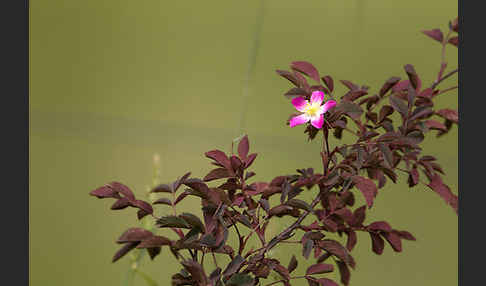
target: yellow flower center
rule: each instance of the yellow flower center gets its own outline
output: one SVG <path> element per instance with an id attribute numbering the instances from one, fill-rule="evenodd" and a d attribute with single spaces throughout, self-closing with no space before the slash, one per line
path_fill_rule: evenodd
<path id="1" fill-rule="evenodd" d="M 316 104 L 310 104 L 306 107 L 304 112 L 311 117 L 314 117 L 318 115 L 320 110 L 320 106 L 317 102 Z"/>

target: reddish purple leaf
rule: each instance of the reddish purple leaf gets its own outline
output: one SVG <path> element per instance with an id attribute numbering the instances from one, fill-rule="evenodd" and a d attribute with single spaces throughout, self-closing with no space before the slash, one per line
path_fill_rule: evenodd
<path id="1" fill-rule="evenodd" d="M 346 80 L 340 80 L 340 82 L 344 85 L 350 90 L 356 90 L 360 88 L 355 84 L 350 81 Z"/>
<path id="2" fill-rule="evenodd" d="M 239 156 L 242 160 L 246 160 L 249 150 L 249 144 L 248 137 L 246 134 L 240 141 L 238 145 L 238 152 Z"/>
<path id="3" fill-rule="evenodd" d="M 118 238 L 117 243 L 122 243 L 140 241 L 144 240 L 153 236 L 152 232 L 149 231 L 142 228 L 131 228 L 127 230 Z"/>
<path id="4" fill-rule="evenodd" d="M 457 47 L 459 43 L 459 39 L 458 36 L 453 36 L 455 37 L 451 37 L 448 41 L 448 43 L 449 43 Z"/>
<path id="5" fill-rule="evenodd" d="M 398 77 L 392 77 L 388 79 L 382 87 L 379 92 L 379 96 L 382 97 L 395 85 L 400 81 L 400 78 Z"/>
<path id="6" fill-rule="evenodd" d="M 171 241 L 167 238 L 162 236 L 153 236 L 151 237 L 146 239 L 141 242 L 137 247 L 138 248 L 152 248 L 165 245 L 171 245 Z"/>
<path id="7" fill-rule="evenodd" d="M 447 131 L 447 127 L 442 123 L 435 120 L 430 119 L 430 120 L 425 121 L 425 125 L 430 129 L 432 129 L 442 131 Z"/>
<path id="8" fill-rule="evenodd" d="M 432 114 L 433 116 L 433 111 L 430 107 L 426 106 L 420 106 L 416 108 L 415 109 L 412 113 L 409 119 L 411 121 L 418 119 L 426 118 L 431 116 Z"/>
<path id="9" fill-rule="evenodd" d="M 237 172 L 241 169 L 240 168 L 243 164 L 243 162 L 237 156 L 233 155 L 230 158 L 230 162 L 233 170 Z"/>
<path id="10" fill-rule="evenodd" d="M 321 78 L 324 83 L 328 88 L 330 91 L 331 92 L 333 91 L 334 87 L 334 83 L 332 77 L 328 75 L 325 76 Z"/>
<path id="11" fill-rule="evenodd" d="M 393 232 L 387 232 L 389 233 L 384 233 L 382 234 L 388 242 L 395 252 L 401 252 L 402 250 L 401 240 L 399 235 Z"/>
<path id="12" fill-rule="evenodd" d="M 224 276 L 228 277 L 237 272 L 237 271 L 240 267 L 245 261 L 245 260 L 242 256 L 238 255 L 227 265 L 227 266 L 225 270 L 223 272 L 223 276 Z"/>
<path id="13" fill-rule="evenodd" d="M 142 209 L 139 209 L 137 212 L 137 217 L 139 220 L 146 216 L 150 214 L 151 213 L 149 213 Z"/>
<path id="14" fill-rule="evenodd" d="M 124 197 L 119 199 L 111 206 L 112 211 L 113 210 L 118 210 L 123 209 L 131 205 L 131 204 L 128 198 Z"/>
<path id="15" fill-rule="evenodd" d="M 217 162 L 217 163 L 223 167 L 224 167 L 229 170 L 231 170 L 231 164 L 229 159 L 225 153 L 219 150 L 213 150 L 205 153 L 205 156 Z"/>
<path id="16" fill-rule="evenodd" d="M 176 205 L 181 201 L 187 196 L 188 196 L 188 193 L 184 192 L 182 193 L 178 196 L 174 202 L 174 205 Z"/>
<path id="17" fill-rule="evenodd" d="M 117 182 L 110 182 L 112 183 L 108 184 L 114 190 L 122 194 L 131 200 L 135 200 L 135 197 L 132 191 L 125 185 L 121 183 Z"/>
<path id="18" fill-rule="evenodd" d="M 438 111 L 435 113 L 442 117 L 455 123 L 458 123 L 458 113 L 456 110 L 450 109 L 442 109 Z"/>
<path id="19" fill-rule="evenodd" d="M 153 247 L 151 248 L 147 248 L 147 253 L 148 251 L 149 256 L 151 259 L 152 260 L 158 255 L 159 255 L 161 251 L 161 247 Z"/>
<path id="20" fill-rule="evenodd" d="M 390 232 L 392 229 L 390 225 L 385 221 L 376 221 L 378 222 L 374 222 L 369 225 L 368 226 L 367 228 L 371 230 L 379 231 Z"/>
<path id="21" fill-rule="evenodd" d="M 136 207 L 144 211 L 149 214 L 151 214 L 153 213 L 153 209 L 151 205 L 147 202 L 142 200 L 137 200 L 132 203 L 134 207 Z"/>
<path id="22" fill-rule="evenodd" d="M 212 170 L 205 176 L 203 180 L 207 182 L 210 181 L 225 178 L 233 177 L 234 175 L 229 172 L 228 169 L 224 168 L 218 168 Z"/>
<path id="23" fill-rule="evenodd" d="M 409 78 L 409 80 L 414 90 L 408 92 L 410 95 L 410 93 L 420 89 L 421 87 L 421 81 L 413 66 L 410 64 L 408 64 L 404 66 L 404 68 Z"/>
<path id="24" fill-rule="evenodd" d="M 372 251 L 379 255 L 380 255 L 383 253 L 384 245 L 384 241 L 379 234 L 371 232 L 368 234 L 370 234 L 372 245 Z"/>
<path id="25" fill-rule="evenodd" d="M 431 30 L 426 30 L 422 31 L 424 34 L 437 41 L 441 43 L 442 43 L 443 39 L 443 34 L 441 30 L 439 29 L 433 29 Z"/>
<path id="26" fill-rule="evenodd" d="M 390 105 L 399 113 L 403 116 L 401 117 L 406 117 L 408 113 L 408 108 L 403 101 L 396 96 L 391 95 L 389 98 Z"/>
<path id="27" fill-rule="evenodd" d="M 113 263 L 120 259 L 122 257 L 131 250 L 135 248 L 139 243 L 138 241 L 134 242 L 131 242 L 126 244 L 117 251 L 113 257 L 112 260 Z"/>
<path id="28" fill-rule="evenodd" d="M 392 91 L 393 93 L 397 93 L 407 89 L 410 83 L 410 81 L 408 80 L 403 80 L 399 82 L 392 87 Z"/>
<path id="29" fill-rule="evenodd" d="M 358 120 L 361 116 L 363 112 L 363 109 L 357 104 L 352 102 L 346 101 L 341 101 L 334 109 L 335 112 L 341 112 L 346 114 L 352 118 L 356 120 Z"/>
<path id="30" fill-rule="evenodd" d="M 357 236 L 355 231 L 353 230 L 348 230 L 350 231 L 346 231 L 347 237 L 346 247 L 348 251 L 352 251 L 357 242 Z"/>
<path id="31" fill-rule="evenodd" d="M 121 198 L 121 197 L 118 193 L 118 192 L 109 187 L 105 185 L 90 192 L 89 194 L 98 198 Z"/>
<path id="32" fill-rule="evenodd" d="M 252 164 L 256 158 L 257 156 L 257 154 L 255 153 L 253 153 L 249 155 L 246 160 L 245 165 L 245 169 L 249 168 Z"/>
<path id="33" fill-rule="evenodd" d="M 189 176 L 190 176 L 191 172 L 187 172 L 186 174 L 179 178 L 174 182 L 173 181 L 173 185 L 172 188 L 174 192 L 177 191 L 181 184 L 183 184 Z"/>
<path id="34" fill-rule="evenodd" d="M 159 192 L 172 193 L 172 187 L 167 184 L 160 184 L 151 190 L 151 192 L 157 193 Z"/>
<path id="35" fill-rule="evenodd" d="M 416 167 L 415 167 L 410 170 L 408 180 L 409 187 L 412 187 L 418 184 L 419 182 L 419 173 Z"/>
<path id="36" fill-rule="evenodd" d="M 299 79 L 296 78 L 295 74 L 292 73 L 287 71 L 281 70 L 276 70 L 277 74 L 285 78 L 291 82 L 297 87 L 300 87 L 300 84 Z"/>
<path id="37" fill-rule="evenodd" d="M 298 71 L 303 73 L 311 78 L 317 82 L 320 82 L 320 78 L 319 73 L 315 67 L 311 64 L 309 62 L 303 61 L 295 61 L 291 63 L 291 68 Z"/>
<path id="38" fill-rule="evenodd" d="M 293 209 L 293 207 L 286 205 L 278 205 L 269 210 L 269 216 L 276 216 L 280 217 L 287 214 L 290 214 Z"/>
<path id="39" fill-rule="evenodd" d="M 380 110 L 377 123 L 380 123 L 387 117 L 392 114 L 393 114 L 394 110 L 394 108 L 392 106 L 388 105 L 384 105 Z"/>
<path id="40" fill-rule="evenodd" d="M 334 266 L 332 264 L 318 263 L 320 264 L 315 264 L 308 267 L 306 271 L 306 275 L 309 275 L 327 273 L 331 272 L 334 270 Z"/>
<path id="41" fill-rule="evenodd" d="M 356 184 L 356 188 L 358 188 L 362 193 L 365 198 L 366 202 L 367 202 L 368 208 L 371 208 L 373 204 L 374 198 L 376 197 L 378 190 L 374 182 L 371 180 L 364 177 L 356 175 L 352 177 L 353 182 Z"/>
<path id="42" fill-rule="evenodd" d="M 296 255 L 292 255 L 292 257 L 287 268 L 288 268 L 289 273 L 293 272 L 297 267 L 298 266 L 298 262 L 295 256 Z"/>
<path id="43" fill-rule="evenodd" d="M 328 239 L 324 239 L 319 241 L 318 240 L 318 245 L 323 249 L 331 253 L 340 259 L 345 262 L 353 268 L 355 267 L 355 262 L 353 258 L 349 253 L 345 247 L 344 247 L 338 242 L 334 240 Z"/>
<path id="44" fill-rule="evenodd" d="M 205 194 L 209 193 L 209 188 L 202 180 L 196 179 L 189 179 L 185 181 L 184 184 L 192 189 L 199 191 Z"/>
<path id="45" fill-rule="evenodd" d="M 361 226 L 365 219 L 366 206 L 364 205 L 355 210 L 353 214 L 353 221 L 352 225 L 355 226 Z"/>
<path id="46" fill-rule="evenodd" d="M 416 239 L 412 234 L 406 231 L 393 231 L 395 232 L 402 238 L 408 240 L 410 240 L 415 241 Z"/>
<path id="47" fill-rule="evenodd" d="M 340 273 L 341 281 L 345 286 L 349 285 L 350 278 L 351 274 L 349 269 L 347 265 L 343 262 L 338 260 L 336 262 Z"/>
<path id="48" fill-rule="evenodd" d="M 171 200 L 167 198 L 161 198 L 152 203 L 155 205 L 156 204 L 162 204 L 171 206 L 172 204 Z"/>
<path id="49" fill-rule="evenodd" d="M 332 220 L 332 219 L 324 217 L 322 220 L 322 222 L 328 231 L 332 232 L 336 232 L 338 230 L 338 226 L 337 223 Z"/>
<path id="50" fill-rule="evenodd" d="M 208 279 L 201 265 L 198 263 L 192 260 L 185 260 L 181 262 L 180 262 L 188 272 L 189 272 L 196 283 L 196 285 L 208 285 Z"/>
<path id="51" fill-rule="evenodd" d="M 291 89 L 284 94 L 287 98 L 292 99 L 296 97 L 305 97 L 309 96 L 309 93 L 305 90 L 301 88 L 297 88 L 297 87 Z"/>
<path id="52" fill-rule="evenodd" d="M 458 197 L 454 194 L 451 191 L 448 186 L 443 183 L 441 177 L 437 174 L 435 174 L 432 178 L 428 186 L 429 187 L 441 197 L 442 197 L 445 202 L 453 208 L 457 215 L 458 209 Z"/>
<path id="53" fill-rule="evenodd" d="M 343 208 L 336 210 L 334 213 L 340 217 L 347 223 L 351 225 L 353 221 L 353 214 L 351 210 L 347 208 Z"/>
<path id="54" fill-rule="evenodd" d="M 193 227 L 199 228 L 202 232 L 205 228 L 202 222 L 199 218 L 199 217 L 195 215 L 190 213 L 185 212 L 178 216 L 181 218 Z"/>

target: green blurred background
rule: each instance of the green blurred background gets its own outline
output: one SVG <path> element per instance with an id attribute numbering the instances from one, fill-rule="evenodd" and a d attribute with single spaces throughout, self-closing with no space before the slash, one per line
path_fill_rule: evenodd
<path id="1" fill-rule="evenodd" d="M 242 107 L 242 93 L 260 0 L 167 1 L 101 0 L 45 0 L 30 2 L 30 285 L 121 285 L 129 266 L 127 257 L 112 265 L 111 258 L 119 246 L 114 242 L 125 229 L 139 224 L 133 209 L 116 212 L 108 210 L 112 202 L 88 196 L 89 191 L 115 179 L 127 184 L 142 198 L 152 179 L 152 157 L 157 152 L 161 157 L 161 180 L 168 183 L 189 170 L 196 176 L 202 176 L 211 168 L 203 152 L 216 148 L 229 150 L 233 138 L 237 137 Z M 389 76 L 404 77 L 403 64 L 413 64 L 425 83 L 430 84 L 439 67 L 440 45 L 419 32 L 424 29 L 447 28 L 447 21 L 457 16 L 457 1 L 333 0 L 266 0 L 263 29 L 244 125 L 251 141 L 251 149 L 260 154 L 254 165 L 257 180 L 269 180 L 275 176 L 309 166 L 319 167 L 319 142 L 307 143 L 302 128 L 289 129 L 284 123 L 293 108 L 282 95 L 291 85 L 275 74 L 275 69 L 287 69 L 292 60 L 306 60 L 314 63 L 321 73 L 371 86 L 374 93 Z M 418 238 L 416 242 L 405 241 L 403 253 L 395 253 L 387 244 L 383 256 L 372 254 L 369 236 L 361 234 L 353 254 L 357 261 L 356 270 L 352 272 L 351 285 L 457 285 L 457 215 L 438 196 L 422 186 L 410 190 L 406 186 L 406 177 L 400 177 L 400 184 L 383 189 L 368 216 L 370 220 L 387 219 L 395 228 L 408 230 Z M 423 146 L 428 153 L 439 157 L 446 172 L 445 181 L 457 193 L 457 130 L 455 126 L 450 134 L 438 140 L 427 140 Z M 180 268 L 171 254 L 165 250 L 153 263 L 144 262 L 142 269 L 162 285 L 170 285 L 170 276 Z M 440 97 L 439 106 L 457 108 L 457 91 Z M 292 248 L 283 248 L 275 254 L 287 265 Z M 447 56 L 453 67 L 457 62 L 457 49 L 450 45 Z M 184 208 L 199 211 L 197 200 L 189 200 Z M 160 206 L 156 214 L 166 214 L 167 210 Z M 135 285 L 145 285 L 143 280 L 136 278 Z M 306 285 L 302 280 L 292 285 Z"/>

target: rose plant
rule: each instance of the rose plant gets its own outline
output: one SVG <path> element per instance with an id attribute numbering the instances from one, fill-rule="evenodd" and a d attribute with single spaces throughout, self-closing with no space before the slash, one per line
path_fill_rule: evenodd
<path id="1" fill-rule="evenodd" d="M 357 232 L 369 233 L 372 252 L 381 255 L 387 243 L 394 252 L 402 252 L 402 240 L 416 240 L 411 233 L 391 225 L 386 220 L 368 221 L 366 216 L 380 190 L 390 182 L 397 183 L 398 171 L 408 175 L 407 185 L 411 188 L 421 183 L 436 193 L 457 213 L 458 209 L 458 198 L 443 181 L 444 172 L 435 157 L 425 154 L 420 146 L 425 136 L 435 134 L 437 138 L 446 135 L 458 121 L 457 110 L 435 108 L 434 101 L 438 95 L 454 90 L 457 86 L 439 88 L 445 80 L 457 73 L 457 69 L 446 72 L 447 67 L 444 52 L 448 45 L 458 46 L 458 18 L 449 23 L 449 30 L 445 36 L 439 28 L 422 32 L 442 45 L 442 59 L 436 79 L 428 86 L 424 84 L 412 65 L 404 65 L 406 78 L 390 77 L 375 94 L 369 94 L 369 86 L 359 86 L 348 80 L 339 80 L 348 90 L 339 100 L 334 93 L 334 79 L 328 75 L 322 76 L 311 63 L 303 61 L 291 62 L 290 71 L 277 70 L 278 74 L 291 82 L 294 86 L 284 94 L 299 113 L 289 116 L 287 123 L 292 128 L 302 124 L 306 135 L 312 141 L 322 132 L 322 150 L 319 155 L 323 164 L 319 171 L 313 168 L 297 169 L 295 174 L 279 175 L 267 182 L 252 180 L 256 174 L 250 169 L 258 153 L 251 153 L 248 135 L 240 139 L 235 152 L 228 154 L 220 150 L 212 150 L 204 153 L 214 167 L 204 178 L 196 178 L 187 173 L 168 184 L 157 184 L 150 193 L 164 195 L 148 201 L 138 199 L 129 187 L 119 182 L 111 182 L 90 192 L 94 197 L 115 199 L 112 210 L 136 208 L 138 219 L 146 217 L 153 221 L 153 226 L 175 233 L 177 240 L 153 233 L 150 227 L 131 227 L 116 240 L 121 246 L 112 259 L 114 263 L 134 249 L 142 249 L 153 259 L 160 254 L 162 248 L 167 249 L 181 265 L 181 271 L 172 275 L 172 285 L 226 286 L 260 285 L 291 285 L 295 279 L 305 279 L 310 286 L 335 286 L 337 282 L 325 276 L 336 270 L 343 285 L 350 284 L 351 269 L 357 264 L 351 253 L 357 244 Z M 176 208 L 189 196 L 199 197 L 203 216 L 188 212 L 179 213 Z M 300 246 L 284 261 L 274 258 L 268 253 L 284 243 L 294 243 Z M 267 230 L 269 223 L 287 216 L 293 220 L 277 235 L 270 237 Z M 343 132 L 348 132 L 356 138 L 354 144 L 329 145 L 329 135 L 341 140 Z M 314 260 L 304 273 L 295 274 L 299 257 Z M 169 208 L 171 215 L 157 216 L 154 208 L 159 205 Z M 356 195 L 364 195 L 365 205 L 355 206 Z M 304 201 L 300 195 L 305 192 L 313 194 L 313 201 Z M 227 256 L 226 265 L 218 264 L 216 256 Z M 268 280 L 272 272 L 278 274 L 278 280 Z M 342 244 L 333 234 L 346 238 Z M 234 236 L 236 244 L 230 244 L 229 236 Z M 257 244 L 249 242 L 251 237 L 256 238 Z"/>

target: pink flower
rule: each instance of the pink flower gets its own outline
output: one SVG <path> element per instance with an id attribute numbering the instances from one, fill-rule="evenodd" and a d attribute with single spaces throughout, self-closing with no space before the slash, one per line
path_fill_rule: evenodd
<path id="1" fill-rule="evenodd" d="M 335 107 L 337 103 L 333 100 L 328 100 L 322 105 L 324 97 L 324 93 L 321 91 L 314 91 L 311 96 L 310 103 L 302 97 L 293 98 L 292 103 L 296 109 L 303 113 L 290 119 L 290 128 L 299 125 L 304 124 L 310 121 L 313 126 L 318 129 L 322 128 L 324 120 L 324 113 L 331 109 Z"/>

